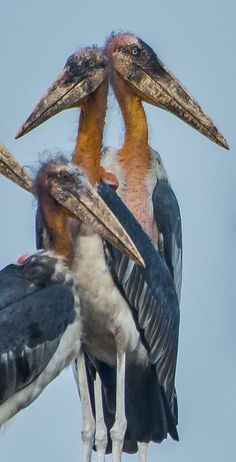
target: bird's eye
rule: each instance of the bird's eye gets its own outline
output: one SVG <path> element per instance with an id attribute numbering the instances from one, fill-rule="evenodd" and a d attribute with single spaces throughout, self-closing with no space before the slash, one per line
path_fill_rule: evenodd
<path id="1" fill-rule="evenodd" d="M 95 61 L 91 59 L 91 61 L 90 59 L 88 63 L 89 67 L 94 67 L 95 65 Z"/>
<path id="2" fill-rule="evenodd" d="M 60 177 L 63 181 L 67 181 L 68 179 L 68 173 L 64 172 L 63 171 L 60 175 Z"/>
<path id="3" fill-rule="evenodd" d="M 132 56 L 136 57 L 139 56 L 141 51 L 138 47 L 135 46 L 131 48 L 131 52 Z"/>

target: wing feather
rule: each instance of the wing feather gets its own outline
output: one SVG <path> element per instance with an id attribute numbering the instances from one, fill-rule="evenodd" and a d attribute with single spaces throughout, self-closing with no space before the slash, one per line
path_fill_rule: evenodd
<path id="1" fill-rule="evenodd" d="M 45 287 L 47 281 L 44 281 L 43 287 L 38 286 L 29 279 L 25 277 L 27 273 L 27 267 L 31 266 L 33 278 L 33 269 L 30 263 L 21 266 L 11 265 L 0 272 L 0 283 L 2 299 L 0 314 L 0 403 L 2 403 L 18 391 L 22 389 L 34 380 L 45 368 L 54 354 L 59 344 L 61 337 L 69 324 L 74 321 L 74 297 L 69 287 L 60 283 L 54 283 Z M 16 288 L 14 293 L 14 284 L 8 284 L 12 273 L 12 280 L 16 282 Z M 41 273 L 41 283 L 44 278 Z"/>
<path id="2" fill-rule="evenodd" d="M 158 230 L 163 236 L 164 253 L 164 257 L 170 271 L 174 280 L 178 301 L 180 300 L 182 277 L 182 235 L 180 211 L 176 197 L 170 185 L 167 181 L 157 181 L 152 197 L 154 213 Z"/>
<path id="3" fill-rule="evenodd" d="M 125 206 L 111 188 L 103 183 L 98 188 L 99 193 L 127 231 L 145 261 L 145 268 L 139 266 L 132 261 L 108 243 L 105 243 L 105 253 L 113 280 L 129 305 L 144 345 L 149 353 L 150 362 L 155 366 L 159 382 L 166 394 L 176 421 L 175 410 L 175 394 L 174 385 L 177 353 L 178 347 L 179 315 L 179 306 L 174 283 L 172 275 L 165 261 L 158 253 L 143 230 Z M 168 382 L 165 378 L 168 373 Z"/>

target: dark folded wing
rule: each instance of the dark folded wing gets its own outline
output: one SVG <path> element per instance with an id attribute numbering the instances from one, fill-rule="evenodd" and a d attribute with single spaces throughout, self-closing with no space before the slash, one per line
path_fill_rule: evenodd
<path id="1" fill-rule="evenodd" d="M 51 279 L 55 271 L 55 267 L 56 259 L 52 257 L 38 253 L 26 260 L 24 264 L 20 265 L 11 264 L 0 271 L 0 310 L 1 310 L 12 304 L 49 285 L 52 284 Z"/>
<path id="2" fill-rule="evenodd" d="M 54 354 L 59 344 L 61 338 L 68 325 L 73 322 L 74 316 L 74 299 L 71 290 L 66 286 L 62 284 L 55 284 L 39 289 L 32 291 L 25 282 L 20 288 L 20 280 L 18 277 L 16 290 L 17 296 L 13 294 L 14 290 L 14 286 L 10 285 L 8 289 L 5 283 L 5 293 L 9 289 L 10 294 L 4 296 L 7 303 L 2 303 L 0 314 L 0 404 L 32 382 L 45 368 Z M 1 282 L 4 280 L 4 269 L 0 274 L 0 287 L 2 288 Z M 7 270 L 7 277 L 9 278 L 10 269 L 16 265 L 11 265 Z M 11 297 L 14 301 L 10 303 Z"/>
<path id="3" fill-rule="evenodd" d="M 151 363 L 155 365 L 159 381 L 165 391 L 173 410 L 174 402 L 174 384 L 178 343 L 179 321 L 179 307 L 174 284 L 169 270 L 165 262 L 154 248 L 149 239 L 127 208 L 113 191 L 103 183 L 99 188 L 98 192 L 128 232 L 145 261 L 146 268 L 140 267 L 106 242 L 105 247 L 107 259 L 114 280 L 130 307 L 144 343 L 149 353 Z"/>
<path id="4" fill-rule="evenodd" d="M 157 181 L 152 198 L 155 218 L 159 233 L 161 233 L 163 238 L 163 243 L 164 257 L 170 271 L 174 280 L 178 301 L 180 301 L 182 274 L 182 235 L 180 211 L 176 197 L 170 185 L 167 181 Z"/>

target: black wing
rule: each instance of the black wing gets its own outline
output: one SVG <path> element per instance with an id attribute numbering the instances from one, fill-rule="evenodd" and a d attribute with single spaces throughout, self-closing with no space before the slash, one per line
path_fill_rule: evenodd
<path id="1" fill-rule="evenodd" d="M 63 284 L 50 283 L 49 270 L 48 266 L 38 264 L 34 261 L 29 260 L 23 266 L 11 265 L 0 271 L 0 404 L 33 381 L 45 368 L 54 354 L 66 327 L 74 320 L 74 299 L 71 290 Z M 38 280 L 36 277 L 37 269 L 40 269 Z"/>
<path id="2" fill-rule="evenodd" d="M 176 197 L 169 183 L 163 180 L 164 181 L 157 181 L 152 197 L 154 213 L 159 234 L 161 232 L 163 239 L 163 251 L 164 257 L 173 278 L 179 303 L 180 299 L 182 278 L 182 235 L 180 211 Z"/>
<path id="3" fill-rule="evenodd" d="M 165 391 L 174 415 L 176 401 L 175 397 L 174 386 L 178 342 L 179 322 L 179 307 L 174 284 L 169 270 L 165 262 L 154 248 L 149 239 L 135 219 L 116 194 L 106 185 L 102 183 L 97 191 L 126 229 L 145 261 L 146 268 L 140 267 L 106 242 L 107 257 L 113 278 L 130 307 L 144 343 L 149 353 L 151 363 L 155 365 L 159 382 Z"/>

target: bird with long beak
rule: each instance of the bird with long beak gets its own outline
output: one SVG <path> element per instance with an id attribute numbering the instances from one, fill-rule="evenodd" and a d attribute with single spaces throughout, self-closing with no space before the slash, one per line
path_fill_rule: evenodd
<path id="1" fill-rule="evenodd" d="M 20 258 L 17 264 L 9 265 L 0 272 L 0 426 L 22 409 L 28 406 L 61 371 L 79 356 L 81 348 L 81 309 L 77 278 L 70 269 L 73 259 L 73 242 L 67 226 L 68 217 L 86 223 L 103 237 L 119 247 L 129 255 L 136 254 L 135 259 L 142 261 L 141 256 L 127 233 L 112 212 L 89 182 L 81 170 L 61 157 L 51 162 L 42 165 L 34 183 L 27 176 L 9 152 L 5 149 L 6 157 L 1 150 L 0 163 L 0 171 L 21 186 L 35 194 L 38 200 L 44 237 L 49 251 L 41 250 L 30 256 Z M 21 175 L 25 179 L 23 184 Z"/>
<path id="2" fill-rule="evenodd" d="M 227 142 L 211 120 L 178 80 L 165 66 L 150 47 L 138 37 L 128 33 L 111 34 L 106 44 L 105 51 L 109 61 L 111 84 L 120 107 L 124 121 L 125 130 L 123 146 L 117 151 L 105 149 L 101 164 L 115 174 L 119 182 L 119 187 L 117 191 L 149 236 L 152 242 L 166 263 L 173 278 L 178 299 L 180 301 L 182 274 L 182 243 L 181 220 L 178 202 L 168 180 L 167 174 L 160 155 L 149 146 L 148 139 L 148 126 L 142 101 L 156 106 L 172 113 L 207 137 L 214 142 L 227 149 Z M 159 382 L 163 388 L 170 405 L 174 421 L 177 422 L 177 404 L 174 386 L 174 373 L 177 354 L 177 342 L 174 349 L 169 350 L 169 358 L 173 367 L 171 380 L 167 383 L 164 375 L 161 376 L 157 357 L 154 362 Z M 145 336 L 151 358 L 152 356 L 152 338 L 148 329 L 144 328 Z M 151 281 L 158 286 L 159 280 Z M 122 271 L 118 266 L 116 272 Z M 151 315 L 147 311 L 147 318 Z M 133 279 L 133 288 L 135 283 Z"/>
<path id="3" fill-rule="evenodd" d="M 118 185 L 116 178 L 104 170 L 100 165 L 100 154 L 102 146 L 102 140 L 106 108 L 108 83 L 107 68 L 107 59 L 102 50 L 94 46 L 81 49 L 80 51 L 70 56 L 67 60 L 63 70 L 52 84 L 36 106 L 31 114 L 24 123 L 16 135 L 16 139 L 24 135 L 58 113 L 69 108 L 81 108 L 78 131 L 75 149 L 71 160 L 82 169 L 86 174 L 91 184 L 97 184 L 103 179 L 117 187 Z"/>
<path id="4" fill-rule="evenodd" d="M 83 331 L 82 342 L 86 352 L 102 379 L 106 425 L 110 429 L 114 462 L 120 461 L 122 448 L 129 452 L 137 452 L 137 442 L 147 442 L 151 440 L 159 442 L 171 434 L 174 439 L 178 439 L 176 428 L 175 410 L 175 400 L 174 386 L 179 324 L 179 309 L 173 281 L 166 264 L 157 252 L 145 233 L 138 228 L 133 228 L 132 238 L 137 239 L 141 248 L 145 266 L 142 270 L 128 258 L 107 245 L 105 256 L 101 239 L 86 230 L 80 231 L 75 243 L 79 264 L 77 266 L 77 257 L 74 258 L 73 269 L 79 277 L 80 285 L 80 294 L 85 308 L 82 314 Z M 86 156 L 90 154 L 85 142 L 92 143 L 88 138 L 92 136 L 97 124 L 101 123 L 103 129 L 106 100 L 101 91 L 96 103 L 96 113 L 93 104 L 89 105 L 87 97 L 86 104 L 92 109 L 88 116 L 88 107 L 82 108 L 77 143 L 73 159 L 79 161 L 82 168 L 88 164 Z M 55 93 L 57 86 L 55 81 L 19 132 L 18 137 L 48 118 L 48 113 L 54 114 L 65 108 L 59 103 Z M 106 432 L 103 428 L 103 435 L 101 441 L 95 439 L 101 462 L 103 460 L 106 447 Z M 125 220 L 124 208 L 112 201 L 111 206 L 116 215 L 122 213 Z M 58 84 L 69 98 L 70 87 L 59 79 Z M 102 138 L 96 140 L 96 155 L 100 156 Z M 79 104 L 76 98 L 70 101 L 71 108 Z M 81 75 L 77 66 L 77 81 L 81 82 Z M 141 460 L 145 460 L 145 451 L 141 447 Z M 68 66 L 64 71 L 67 76 L 71 72 Z M 84 436 L 92 440 L 92 436 L 84 432 Z M 97 89 L 91 96 L 95 101 Z M 84 142 L 82 151 L 80 142 L 81 138 Z M 40 117 L 39 108 L 43 108 Z M 80 137 L 81 129 L 84 136 Z M 100 187 L 105 187 L 103 182 Z"/>

